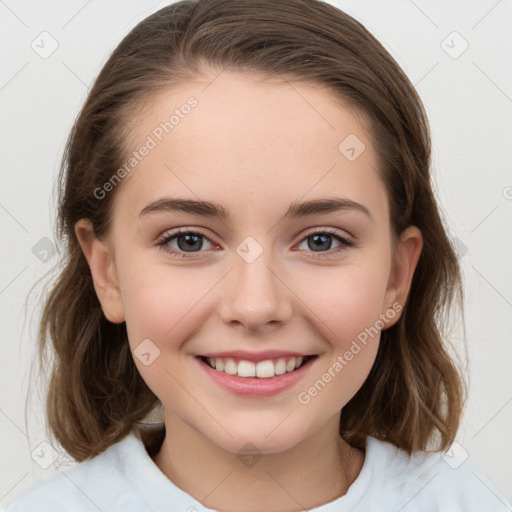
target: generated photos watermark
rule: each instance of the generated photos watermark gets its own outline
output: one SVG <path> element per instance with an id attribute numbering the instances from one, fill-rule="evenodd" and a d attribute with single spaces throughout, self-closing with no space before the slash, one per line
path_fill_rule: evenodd
<path id="1" fill-rule="evenodd" d="M 198 105 L 197 99 L 193 97 L 189 97 L 186 102 L 179 107 L 181 108 L 176 108 L 167 121 L 162 122 L 151 131 L 147 136 L 144 143 L 136 150 L 132 152 L 131 156 L 125 160 L 120 168 L 100 187 L 95 188 L 93 194 L 96 199 L 101 200 L 119 184 L 123 178 L 125 178 L 152 150 L 156 148 L 166 135 L 170 134 L 179 123 Z"/>
<path id="2" fill-rule="evenodd" d="M 357 335 L 357 339 L 352 341 L 350 348 L 343 353 L 338 355 L 336 361 L 305 391 L 300 392 L 297 397 L 298 401 L 303 405 L 309 404 L 313 398 L 317 396 L 326 386 L 330 382 L 366 347 L 369 341 L 379 334 L 387 322 L 393 319 L 404 308 L 400 303 L 396 302 L 384 314 L 380 314 L 378 320 L 371 326 L 366 328 Z"/>

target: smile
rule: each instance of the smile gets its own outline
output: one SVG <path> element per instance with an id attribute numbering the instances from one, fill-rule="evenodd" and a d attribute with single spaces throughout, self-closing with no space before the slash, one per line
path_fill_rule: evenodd
<path id="1" fill-rule="evenodd" d="M 299 368 L 314 356 L 300 357 L 282 357 L 275 359 L 269 359 L 256 362 L 241 359 L 237 361 L 232 358 L 215 358 L 203 357 L 202 360 L 212 368 L 220 372 L 223 372 L 229 375 L 237 375 L 244 378 L 254 377 L 261 378 L 270 378 L 292 372 Z"/>
<path id="2" fill-rule="evenodd" d="M 213 357 L 199 356 L 193 357 L 212 382 L 227 391 L 244 398 L 260 398 L 273 396 L 293 387 L 304 378 L 319 357 L 318 355 L 306 355 L 302 356 L 284 356 L 256 361 L 251 361 L 242 358 L 228 357 Z"/>

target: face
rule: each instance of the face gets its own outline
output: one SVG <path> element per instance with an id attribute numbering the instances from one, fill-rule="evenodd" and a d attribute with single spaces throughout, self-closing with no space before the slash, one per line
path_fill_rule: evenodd
<path id="1" fill-rule="evenodd" d="M 210 78 L 168 90 L 152 100 L 144 116 L 134 120 L 130 151 L 138 151 L 137 163 L 116 190 L 111 230 L 107 239 L 86 250 L 104 312 L 111 321 L 125 321 L 136 366 L 145 381 L 162 402 L 168 418 L 178 418 L 216 445 L 235 453 L 249 442 L 265 453 L 283 451 L 337 420 L 343 407 L 363 384 L 375 360 L 381 331 L 397 321 L 419 253 L 419 235 L 412 231 L 403 236 L 397 259 L 393 258 L 387 194 L 376 170 L 380 166 L 357 113 L 321 87 L 264 81 L 256 75 L 222 72 L 212 83 Z M 214 215 L 212 206 L 178 208 L 173 200 L 215 203 L 225 215 Z M 275 377 L 242 377 L 232 373 L 268 375 L 299 364 L 302 356 L 304 365 Z M 210 368 L 202 355 L 216 359 L 219 369 Z M 166 123 L 174 110 L 178 110 L 171 129 Z M 314 209 L 314 203 L 329 200 L 331 205 Z M 190 97 L 196 98 L 194 106 L 185 108 Z M 299 209 L 297 205 L 311 202 L 309 207 Z"/>

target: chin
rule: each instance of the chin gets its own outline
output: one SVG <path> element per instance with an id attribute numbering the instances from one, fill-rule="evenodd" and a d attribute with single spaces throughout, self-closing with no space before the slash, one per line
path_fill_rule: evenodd
<path id="1" fill-rule="evenodd" d="M 247 428 L 247 425 L 240 428 L 235 428 L 231 425 L 228 430 L 232 437 L 227 434 L 213 437 L 207 436 L 212 443 L 225 450 L 239 455 L 250 454 L 269 454 L 282 452 L 292 448 L 302 440 L 304 435 L 303 427 L 294 429 L 291 424 L 285 428 L 281 426 L 275 428 L 280 422 L 276 422 L 273 433 L 271 428 Z"/>

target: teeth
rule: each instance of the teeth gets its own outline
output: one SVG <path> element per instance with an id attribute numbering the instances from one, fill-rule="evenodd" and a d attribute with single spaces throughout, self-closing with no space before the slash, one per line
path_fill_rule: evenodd
<path id="1" fill-rule="evenodd" d="M 238 370 L 238 369 L 237 365 L 233 359 L 226 359 L 224 365 L 224 372 L 228 374 L 233 375 L 237 374 Z"/>
<path id="2" fill-rule="evenodd" d="M 295 357 L 292 357 L 286 364 L 286 368 L 287 372 L 290 372 L 294 370 L 295 368 Z"/>
<path id="3" fill-rule="evenodd" d="M 255 365 L 256 375 L 261 378 L 269 378 L 275 376 L 275 366 L 273 362 L 269 360 L 265 361 L 260 361 Z"/>
<path id="4" fill-rule="evenodd" d="M 286 360 L 283 358 L 279 358 L 281 359 L 278 359 L 275 365 L 275 373 L 276 375 L 280 375 L 286 373 Z"/>
<path id="5" fill-rule="evenodd" d="M 241 360 L 238 364 L 238 375 L 241 377 L 255 377 L 256 375 L 256 366 L 253 362 Z"/>
<path id="6" fill-rule="evenodd" d="M 237 363 L 234 359 L 230 358 L 223 359 L 219 358 L 207 358 L 207 361 L 210 366 L 218 371 L 222 371 L 230 375 L 237 375 L 241 377 L 250 377 L 269 378 L 289 372 L 293 371 L 303 363 L 303 357 L 293 357 L 289 358 L 280 358 L 276 360 L 266 360 L 256 363 L 245 360 L 241 360 Z"/>

